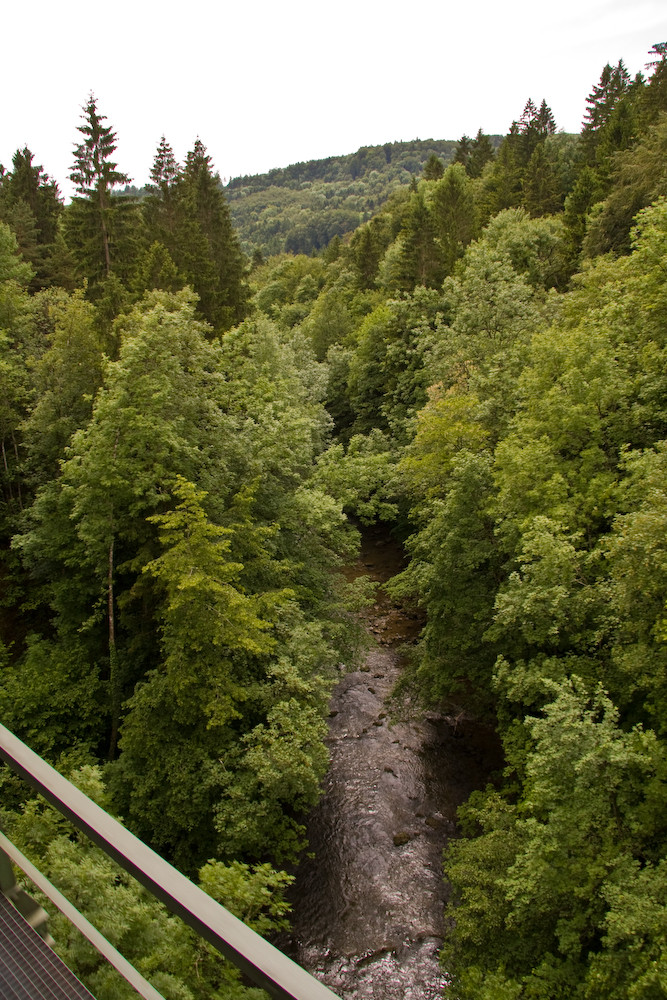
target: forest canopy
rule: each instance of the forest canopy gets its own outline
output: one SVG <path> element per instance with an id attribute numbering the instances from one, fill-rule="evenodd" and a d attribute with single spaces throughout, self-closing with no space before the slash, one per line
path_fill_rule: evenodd
<path id="1" fill-rule="evenodd" d="M 201 139 L 179 164 L 166 137 L 158 145 L 147 189 L 134 191 L 116 158 L 116 136 L 92 94 L 83 107 L 70 176 L 77 192 L 69 205 L 26 145 L 0 173 L 0 720 L 218 898 L 266 932 L 284 926 L 286 872 L 305 846 L 305 817 L 317 801 L 328 761 L 325 742 L 329 695 L 341 665 L 355 662 L 354 610 L 362 598 L 339 571 L 356 553 L 360 527 L 381 521 L 405 546 L 408 564 L 390 586 L 394 597 L 419 609 L 425 624 L 401 685 L 421 708 L 457 708 L 497 727 L 506 766 L 460 810 L 461 835 L 445 852 L 445 873 L 452 889 L 443 959 L 457 1000 L 560 998 L 651 1000 L 666 993 L 667 479 L 667 43 L 658 43 L 644 77 L 607 64 L 590 92 L 580 135 L 560 133 L 546 100 L 528 99 L 503 136 L 376 147 L 223 185 Z M 75 891 L 84 870 L 112 938 L 128 933 L 119 912 L 132 913 L 131 957 L 169 1000 L 254 994 L 115 874 L 90 845 L 3 772 L 0 823 L 45 869 Z M 101 1000 L 126 996 L 88 954 L 64 943 L 66 958 Z M 153 956 L 149 928 L 159 919 L 164 949 Z"/>

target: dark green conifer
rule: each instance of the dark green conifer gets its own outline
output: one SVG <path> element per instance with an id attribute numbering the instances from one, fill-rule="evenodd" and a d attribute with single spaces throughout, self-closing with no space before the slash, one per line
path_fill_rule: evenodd
<path id="1" fill-rule="evenodd" d="M 410 208 L 401 233 L 402 245 L 399 280 L 403 290 L 410 291 L 417 285 L 436 287 L 443 279 L 443 268 L 441 251 L 436 241 L 436 231 L 433 218 L 420 191 L 415 191 L 412 196 Z"/>
<path id="2" fill-rule="evenodd" d="M 582 142 L 588 163 L 592 165 L 596 159 L 596 152 L 601 132 L 608 123 L 617 104 L 628 91 L 630 84 L 630 78 L 622 60 L 614 67 L 607 63 L 602 71 L 599 83 L 595 85 L 586 100 L 587 106 L 582 131 Z"/>
<path id="3" fill-rule="evenodd" d="M 130 183 L 130 177 L 117 169 L 117 164 L 112 158 L 117 148 L 115 132 L 104 123 L 106 116 L 98 114 L 96 98 L 91 94 L 83 110 L 83 124 L 77 128 L 84 138 L 75 148 L 73 169 L 69 176 L 75 186 L 77 194 L 73 199 L 66 216 L 66 237 L 81 276 L 86 277 L 93 287 L 108 279 L 114 270 L 123 278 L 130 269 L 133 256 L 131 245 L 136 236 L 132 229 L 134 202 L 129 196 L 118 196 L 113 190 L 121 185 Z"/>
<path id="4" fill-rule="evenodd" d="M 178 193 L 177 186 L 180 175 L 180 169 L 171 146 L 162 135 L 150 173 L 151 181 L 146 187 L 147 193 L 144 205 L 144 217 L 150 238 L 162 242 L 173 251 L 177 220 L 178 208 L 177 203 Z"/>
<path id="5" fill-rule="evenodd" d="M 475 178 L 481 176 L 483 170 L 487 163 L 491 161 L 495 155 L 488 135 L 484 134 L 481 128 L 479 128 L 475 138 L 471 144 L 469 157 L 465 165 L 467 174 L 471 177 Z"/>
<path id="6" fill-rule="evenodd" d="M 453 159 L 453 163 L 460 163 L 467 169 L 469 159 L 471 152 L 471 138 L 464 134 L 458 142 Z"/>
<path id="7" fill-rule="evenodd" d="M 35 271 L 30 287 L 33 291 L 58 283 L 54 276 L 53 258 L 58 231 L 58 221 L 62 213 L 63 206 L 57 184 L 45 173 L 41 165 L 34 165 L 32 152 L 26 146 L 13 155 L 13 171 L 0 174 L 0 220 L 6 222 L 15 233 L 20 250 L 25 260 L 29 261 Z"/>
<path id="8" fill-rule="evenodd" d="M 192 151 L 187 154 L 178 189 L 186 225 L 181 217 L 181 244 L 175 262 L 191 281 L 200 298 L 202 313 L 217 330 L 224 330 L 241 321 L 246 312 L 248 295 L 243 255 L 232 225 L 228 204 L 224 195 L 219 175 L 213 169 L 210 156 L 201 140 L 197 139 Z"/>
<path id="9" fill-rule="evenodd" d="M 423 176 L 424 180 L 438 180 L 444 175 L 444 166 L 441 160 L 437 157 L 435 153 L 432 153 L 429 157 L 424 167 Z"/>
<path id="10" fill-rule="evenodd" d="M 562 208 L 562 199 L 558 178 L 546 152 L 544 143 L 539 143 L 536 147 L 527 166 L 523 182 L 523 205 L 533 217 L 554 214 Z"/>

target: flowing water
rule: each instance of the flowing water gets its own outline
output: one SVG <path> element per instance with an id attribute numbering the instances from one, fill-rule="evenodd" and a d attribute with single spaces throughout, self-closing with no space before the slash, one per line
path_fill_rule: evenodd
<path id="1" fill-rule="evenodd" d="M 343 674 L 332 696 L 329 741 L 331 764 L 324 783 L 324 795 L 308 823 L 311 856 L 300 865 L 291 895 L 293 915 L 291 939 L 283 945 L 295 959 L 345 1000 L 429 1000 L 441 996 L 448 979 L 438 963 L 446 891 L 441 872 L 442 849 L 455 831 L 456 808 L 500 763 L 498 744 L 491 733 L 468 719 L 434 714 L 395 721 L 387 701 L 401 673 L 401 647 L 415 639 L 420 623 L 397 606 L 380 589 L 375 605 L 366 616 L 373 643 L 360 670 Z M 356 574 L 365 573 L 379 582 L 385 581 L 401 568 L 400 547 L 369 534 L 365 540 Z"/>

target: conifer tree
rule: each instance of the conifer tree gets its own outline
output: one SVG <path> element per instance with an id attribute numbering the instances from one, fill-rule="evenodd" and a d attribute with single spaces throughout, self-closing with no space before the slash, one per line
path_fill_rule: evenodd
<path id="1" fill-rule="evenodd" d="M 117 148 L 115 132 L 104 123 L 106 116 L 98 114 L 96 98 L 92 93 L 83 109 L 83 124 L 77 128 L 84 138 L 75 148 L 73 168 L 69 176 L 77 191 L 67 216 L 67 239 L 81 273 L 95 284 L 109 278 L 112 272 L 129 264 L 127 249 L 117 252 L 124 237 L 128 212 L 133 206 L 130 198 L 114 196 L 114 188 L 130 182 L 130 177 L 117 169 L 117 164 L 112 158 Z"/>
<path id="2" fill-rule="evenodd" d="M 494 156 L 493 148 L 490 141 L 489 136 L 483 133 L 481 128 L 479 128 L 475 138 L 472 142 L 470 151 L 470 155 L 466 164 L 466 171 L 469 176 L 475 178 L 481 176 L 483 170 L 486 164 L 492 160 Z"/>
<path id="3" fill-rule="evenodd" d="M 595 85 L 586 100 L 587 106 L 582 131 L 582 141 L 588 163 L 592 165 L 596 159 L 596 152 L 601 132 L 609 121 L 618 103 L 627 92 L 630 86 L 630 78 L 622 60 L 614 67 L 607 63 L 601 73 L 599 84 Z"/>
<path id="4" fill-rule="evenodd" d="M 544 143 L 539 143 L 536 147 L 526 168 L 523 181 L 523 205 L 533 217 L 552 214 L 560 210 L 562 206 L 562 199 L 558 178 L 548 157 Z"/>
<path id="5" fill-rule="evenodd" d="M 583 128 L 583 134 L 588 135 L 593 132 L 597 132 L 609 119 L 615 105 L 620 98 L 628 89 L 630 82 L 630 77 L 621 59 L 613 69 L 610 64 L 606 64 L 602 71 L 599 84 L 595 85 L 586 100 L 587 108 Z"/>
<path id="6" fill-rule="evenodd" d="M 175 158 L 172 147 L 162 135 L 150 173 L 151 183 L 146 185 L 147 195 L 144 206 L 144 216 L 150 235 L 154 241 L 159 241 L 172 251 L 177 223 L 177 185 L 180 175 L 180 167 Z"/>
<path id="7" fill-rule="evenodd" d="M 526 167 L 532 156 L 537 145 L 545 139 L 547 135 L 554 134 L 556 130 L 556 124 L 551 110 L 544 99 L 538 109 L 530 97 L 525 106 L 518 124 L 522 140 L 520 145 L 522 164 L 522 168 Z"/>
<path id="8" fill-rule="evenodd" d="M 58 185 L 44 171 L 42 166 L 33 164 L 34 155 L 26 146 L 13 154 L 13 171 L 2 174 L 0 178 L 0 219 L 8 224 L 15 234 L 23 257 L 32 265 L 35 271 L 30 287 L 33 291 L 55 283 L 51 258 L 53 254 L 58 232 L 58 223 L 63 207 Z"/>
<path id="9" fill-rule="evenodd" d="M 55 241 L 58 219 L 62 209 L 62 203 L 57 183 L 50 178 L 41 165 L 34 165 L 34 154 L 26 147 L 16 151 L 12 159 L 13 170 L 6 178 L 6 184 L 3 184 L 3 192 L 10 202 L 24 201 L 34 215 L 40 241 L 43 245 Z"/>
<path id="10" fill-rule="evenodd" d="M 464 134 L 458 142 L 454 155 L 453 160 L 454 163 L 461 163 L 466 169 L 470 155 L 471 149 L 471 138 Z"/>
<path id="11" fill-rule="evenodd" d="M 667 42 L 661 42 L 653 45 L 649 53 L 650 59 L 645 68 L 652 71 L 646 87 L 642 88 L 641 99 L 640 97 L 643 123 L 645 127 L 655 123 L 661 113 L 667 112 Z"/>
<path id="12" fill-rule="evenodd" d="M 217 331 L 224 331 L 241 320 L 245 314 L 248 296 L 243 255 L 231 222 L 229 209 L 218 174 L 214 170 L 204 145 L 198 138 L 183 167 L 177 163 L 171 147 L 163 136 L 160 142 L 151 172 L 151 182 L 143 212 L 149 240 L 163 247 L 181 276 L 191 285 L 199 297 L 201 313 Z M 165 287 L 176 287 L 179 283 L 173 276 Z"/>
<path id="13" fill-rule="evenodd" d="M 556 125 L 554 117 L 550 107 L 547 105 L 545 100 L 543 98 L 537 117 L 537 121 L 542 131 L 544 136 L 548 135 L 552 135 L 556 133 Z"/>
<path id="14" fill-rule="evenodd" d="M 402 244 L 400 263 L 400 282 L 403 290 L 410 291 L 417 285 L 428 287 L 436 287 L 443 279 L 442 253 L 436 241 L 436 234 L 434 221 L 421 191 L 416 191 L 412 197 L 410 208 L 401 232 Z"/>
<path id="15" fill-rule="evenodd" d="M 435 186 L 432 211 L 445 274 L 451 274 L 457 259 L 462 256 L 465 248 L 470 242 L 475 234 L 476 223 L 472 184 L 461 164 L 452 164 Z"/>
<path id="16" fill-rule="evenodd" d="M 514 121 L 501 144 L 489 175 L 484 184 L 485 213 L 488 218 L 507 208 L 518 207 L 521 202 L 521 189 L 523 170 L 522 136 L 518 123 Z"/>
<path id="17" fill-rule="evenodd" d="M 192 151 L 187 155 L 183 175 L 183 184 L 186 204 L 193 213 L 209 245 L 218 283 L 216 309 L 220 315 L 214 316 L 217 326 L 222 318 L 224 326 L 242 320 L 245 310 L 246 291 L 243 280 L 244 274 L 244 264 L 239 244 L 233 229 L 228 205 L 221 188 L 220 176 L 213 169 L 211 160 L 203 143 L 197 138 Z"/>
<path id="18" fill-rule="evenodd" d="M 426 162 L 423 173 L 423 178 L 426 180 L 438 180 L 444 175 L 444 165 L 437 155 L 434 153 L 431 154 Z"/>

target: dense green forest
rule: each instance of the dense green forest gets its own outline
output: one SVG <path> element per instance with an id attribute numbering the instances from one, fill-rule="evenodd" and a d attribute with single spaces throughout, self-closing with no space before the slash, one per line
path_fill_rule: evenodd
<path id="1" fill-rule="evenodd" d="M 414 140 L 410 142 L 395 142 L 376 147 L 363 147 L 352 154 L 276 168 L 266 174 L 233 178 L 223 187 L 229 203 L 232 221 L 244 253 L 256 261 L 278 253 L 310 254 L 325 249 L 335 237 L 345 237 L 371 218 L 390 197 L 422 174 L 427 163 L 438 160 L 443 168 L 451 162 L 458 149 L 457 142 L 449 140 Z M 475 156 L 480 171 L 484 163 L 484 154 L 500 145 L 502 136 L 482 136 L 481 130 L 476 140 L 466 140 L 470 151 L 479 147 Z M 127 184 L 123 192 L 139 197 L 145 196 L 145 190 Z"/>
<path id="2" fill-rule="evenodd" d="M 561 134 L 547 103 L 528 101 L 499 144 L 483 134 L 433 146 L 408 184 L 377 165 L 394 163 L 395 146 L 369 149 L 354 168 L 378 203 L 360 202 L 344 224 L 312 235 L 309 202 L 268 234 L 272 197 L 304 192 L 346 213 L 346 173 L 359 155 L 232 182 L 259 234 L 252 262 L 245 254 L 220 180 L 201 140 L 180 165 L 165 138 L 157 149 L 149 187 L 137 198 L 115 160 L 116 136 L 91 95 L 83 109 L 71 175 L 77 193 L 69 205 L 26 146 L 0 174 L 0 720 L 261 933 L 284 926 L 286 872 L 304 846 L 304 817 L 316 801 L 328 760 L 324 743 L 329 694 L 340 663 L 353 663 L 361 639 L 352 624 L 366 593 L 338 571 L 356 552 L 359 526 L 382 522 L 404 543 L 410 562 L 391 585 L 395 598 L 423 609 L 425 626 L 402 683 L 414 704 L 467 710 L 498 726 L 506 768 L 461 809 L 461 835 L 445 852 L 445 873 L 452 889 L 443 959 L 456 1000 L 654 1000 L 667 992 L 667 45 L 651 51 L 645 77 L 608 64 L 591 90 L 580 135 Z M 0 822 L 20 844 L 95 922 L 169 1000 L 253 996 L 230 969 L 5 772 Z M 96 956 L 55 922 L 54 932 L 68 961 L 101 1000 L 127 995 Z"/>
<path id="3" fill-rule="evenodd" d="M 233 223 L 244 251 L 251 256 L 258 251 L 264 256 L 285 252 L 310 254 L 325 248 L 334 237 L 344 237 L 374 216 L 393 193 L 410 184 L 413 178 L 421 176 L 428 161 L 435 157 L 445 166 L 451 162 L 458 146 L 454 140 L 414 140 L 410 142 L 394 142 L 375 147 L 362 147 L 353 154 L 296 164 L 258 176 L 232 178 L 225 187 Z M 502 136 L 487 137 L 492 149 L 498 145 Z"/>

